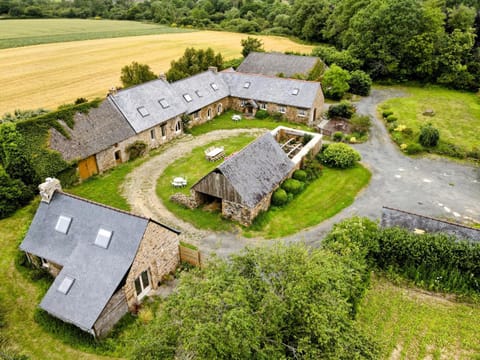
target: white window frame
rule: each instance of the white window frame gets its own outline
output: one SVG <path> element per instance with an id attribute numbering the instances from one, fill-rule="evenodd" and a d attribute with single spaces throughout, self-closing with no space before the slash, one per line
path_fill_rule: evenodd
<path id="1" fill-rule="evenodd" d="M 143 106 L 141 106 L 137 108 L 138 113 L 144 118 L 145 117 L 149 116 L 150 114 L 148 110 Z"/>
<path id="2" fill-rule="evenodd" d="M 193 117 L 194 120 L 198 120 L 200 118 L 200 114 L 199 111 L 194 111 L 196 112 L 192 113 Z"/>
<path id="3" fill-rule="evenodd" d="M 167 129 L 166 130 L 166 125 L 164 124 L 160 126 L 161 129 L 162 139 L 166 139 Z"/>
<path id="4" fill-rule="evenodd" d="M 286 106 L 280 105 L 278 105 L 278 112 L 284 114 L 286 113 Z"/>
<path id="5" fill-rule="evenodd" d="M 183 97 L 185 101 L 189 103 L 193 101 L 192 97 L 187 93 L 183 94 Z"/>
<path id="6" fill-rule="evenodd" d="M 149 269 L 145 269 L 147 270 L 142 271 L 139 275 L 134 281 L 134 287 L 136 295 L 138 301 L 141 301 L 148 293 L 151 289 L 151 279 L 149 271 Z M 144 280 L 143 275 L 146 273 L 148 284 L 144 284 Z M 139 294 L 138 292 L 137 285 L 137 281 L 140 286 L 141 290 Z"/>
<path id="7" fill-rule="evenodd" d="M 180 121 L 177 121 L 175 125 L 175 133 L 180 133 L 182 129 Z"/>
<path id="8" fill-rule="evenodd" d="M 48 269 L 50 268 L 50 264 L 47 259 L 43 258 L 44 257 L 39 257 L 41 262 L 41 267 L 44 268 Z"/>
<path id="9" fill-rule="evenodd" d="M 307 111 L 304 109 L 297 109 L 297 113 L 299 117 L 306 117 L 307 115 Z"/>
<path id="10" fill-rule="evenodd" d="M 217 115 L 220 115 L 222 113 L 223 109 L 223 106 L 220 102 L 217 106 Z"/>
<path id="11" fill-rule="evenodd" d="M 150 135 L 151 141 L 155 141 L 156 139 L 156 134 L 155 129 L 151 129 L 150 131 Z"/>
<path id="12" fill-rule="evenodd" d="M 212 112 L 211 108 L 208 108 L 207 113 L 207 120 L 210 120 L 212 117 Z"/>
<path id="13" fill-rule="evenodd" d="M 260 103 L 259 106 L 261 110 L 267 110 L 267 104 L 265 103 Z"/>

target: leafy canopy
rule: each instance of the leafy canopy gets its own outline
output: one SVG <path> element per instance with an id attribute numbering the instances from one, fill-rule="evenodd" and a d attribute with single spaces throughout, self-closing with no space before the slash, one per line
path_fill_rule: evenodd
<path id="1" fill-rule="evenodd" d="M 246 39 L 242 39 L 241 41 L 242 51 L 242 55 L 243 57 L 247 57 L 250 52 L 264 52 L 263 43 L 261 39 L 256 38 L 248 36 Z"/>
<path id="2" fill-rule="evenodd" d="M 143 64 L 138 63 L 134 61 L 129 65 L 124 66 L 121 70 L 121 75 L 120 80 L 121 78 L 122 83 L 125 88 L 144 83 L 145 82 L 156 79 L 157 77 L 150 69 L 149 65 Z"/>
<path id="3" fill-rule="evenodd" d="M 219 70 L 221 70 L 223 65 L 223 59 L 221 53 L 216 54 L 211 48 L 204 49 L 186 48 L 183 56 L 177 60 L 173 60 L 171 63 L 171 67 L 166 74 L 168 82 L 177 81 L 207 70 L 210 67 L 215 67 Z"/>

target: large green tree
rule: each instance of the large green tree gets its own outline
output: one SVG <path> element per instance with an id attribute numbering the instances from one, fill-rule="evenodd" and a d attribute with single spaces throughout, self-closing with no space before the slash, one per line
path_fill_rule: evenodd
<path id="1" fill-rule="evenodd" d="M 120 78 L 124 87 L 130 87 L 136 85 L 141 84 L 148 81 L 156 79 L 157 77 L 150 69 L 149 65 L 145 64 L 141 64 L 134 61 L 129 65 L 124 66 L 121 70 L 121 76 Z"/>
<path id="2" fill-rule="evenodd" d="M 223 58 L 220 53 L 216 54 L 211 48 L 204 49 L 186 48 L 183 56 L 177 60 L 172 60 L 170 68 L 166 74 L 168 81 L 176 81 L 196 74 L 207 70 L 211 66 L 217 67 L 217 69 L 222 69 L 223 62 Z"/>
<path id="3" fill-rule="evenodd" d="M 348 91 L 350 87 L 348 82 L 352 78 L 348 71 L 343 69 L 337 65 L 333 64 L 325 73 L 322 79 L 322 86 L 325 96 L 331 99 L 338 100 L 342 98 L 344 94 Z"/>
<path id="4" fill-rule="evenodd" d="M 356 305 L 366 287 L 367 272 L 363 257 L 354 255 L 358 250 L 336 248 L 334 252 L 320 249 L 308 249 L 303 244 L 251 250 L 228 261 L 216 260 L 200 271 L 182 275 L 177 291 L 167 301 L 160 314 L 138 342 L 135 359 L 170 359 L 174 358 L 225 359 L 365 359 L 377 358 L 376 346 L 362 334 L 353 321 Z"/>
<path id="5" fill-rule="evenodd" d="M 243 57 L 247 57 L 250 52 L 264 52 L 263 43 L 261 39 L 253 37 L 248 36 L 246 39 L 242 39 L 241 41 L 242 51 L 242 55 Z"/>

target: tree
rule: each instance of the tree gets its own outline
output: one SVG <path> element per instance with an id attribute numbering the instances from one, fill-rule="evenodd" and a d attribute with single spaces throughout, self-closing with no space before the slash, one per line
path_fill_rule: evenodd
<path id="1" fill-rule="evenodd" d="M 197 50 L 193 48 L 186 48 L 183 56 L 177 60 L 172 60 L 170 68 L 166 74 L 167 80 L 171 82 L 173 81 L 177 81 L 207 70 L 210 66 L 215 67 L 218 69 L 222 69 L 223 63 L 223 58 L 220 53 L 216 54 L 211 47 L 205 50 L 201 49 Z"/>
<path id="2" fill-rule="evenodd" d="M 134 359 L 164 359 L 168 358 L 217 359 L 370 359 L 378 356 L 375 344 L 367 339 L 353 321 L 355 302 L 360 300 L 367 283 L 366 263 L 359 257 L 340 254 L 320 249 L 309 249 L 303 244 L 247 250 L 227 261 L 217 259 L 204 269 L 182 274 L 177 291 L 168 298 L 159 317 L 152 321 L 149 328 L 140 339 L 134 355 Z"/>
<path id="3" fill-rule="evenodd" d="M 134 61 L 129 65 L 124 66 L 121 70 L 121 75 L 120 80 L 121 78 L 122 83 L 125 88 L 144 83 L 145 82 L 156 79 L 157 77 L 150 69 L 149 65 L 143 64 L 138 63 Z"/>
<path id="4" fill-rule="evenodd" d="M 426 147 L 432 147 L 436 146 L 439 140 L 440 136 L 439 130 L 436 128 L 430 123 L 427 124 L 421 127 L 421 131 L 419 136 L 419 140 L 420 144 Z"/>
<path id="5" fill-rule="evenodd" d="M 343 101 L 336 105 L 330 105 L 330 106 L 327 113 L 329 119 L 341 117 L 342 118 L 350 119 L 352 117 L 356 110 L 354 105 L 348 101 Z"/>
<path id="6" fill-rule="evenodd" d="M 349 90 L 349 86 L 348 81 L 350 80 L 350 76 L 349 72 L 334 64 L 325 72 L 322 81 L 322 86 L 326 97 L 336 100 L 341 99 L 345 93 Z"/>
<path id="7" fill-rule="evenodd" d="M 264 52 L 263 43 L 261 39 L 256 38 L 248 36 L 246 39 L 242 39 L 241 41 L 242 51 L 242 55 L 243 57 L 247 57 L 250 52 Z"/>
<path id="8" fill-rule="evenodd" d="M 6 173 L 4 169 L 0 166 L 0 219 L 6 217 L 10 215 L 16 210 L 22 206 L 26 204 L 33 198 L 34 194 L 22 181 L 17 179 L 13 179 Z"/>
<path id="9" fill-rule="evenodd" d="M 351 78 L 348 82 L 350 89 L 349 89 L 351 93 L 363 96 L 369 96 L 372 84 L 372 80 L 368 74 L 360 70 L 357 70 L 350 73 Z"/>

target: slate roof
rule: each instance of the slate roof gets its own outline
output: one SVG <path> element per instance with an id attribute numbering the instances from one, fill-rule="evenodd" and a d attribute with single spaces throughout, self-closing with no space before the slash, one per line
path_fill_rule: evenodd
<path id="1" fill-rule="evenodd" d="M 226 160 L 217 168 L 225 177 L 230 183 L 242 199 L 243 204 L 251 208 L 255 206 L 281 182 L 285 179 L 294 166 L 293 162 L 291 161 L 269 131 L 267 133 L 255 140 L 239 152 Z"/>
<path id="2" fill-rule="evenodd" d="M 106 149 L 118 142 L 120 142 L 135 135 L 133 129 L 111 101 L 108 98 L 100 104 L 98 108 L 92 108 L 87 114 L 79 113 L 75 114 L 74 120 L 75 120 L 74 128 L 70 129 L 64 122 L 62 124 L 65 130 L 69 133 L 71 138 L 67 139 L 55 129 L 51 128 L 50 144 L 50 148 L 59 151 L 66 161 L 78 159 L 83 159 Z"/>
<path id="3" fill-rule="evenodd" d="M 220 73 L 225 81 L 229 86 L 231 96 L 246 99 L 251 99 L 262 102 L 270 102 L 278 104 L 293 106 L 307 109 L 312 107 L 317 94 L 321 87 L 319 82 L 272 77 L 255 74 L 249 74 L 229 71 Z"/>
<path id="4" fill-rule="evenodd" d="M 171 84 L 164 80 L 158 79 L 119 91 L 117 94 L 109 96 L 130 124 L 137 134 L 141 132 L 186 112 L 187 108 L 182 98 L 176 93 Z"/>
<path id="5" fill-rule="evenodd" d="M 271 76 L 278 76 L 279 73 L 283 73 L 285 77 L 290 77 L 295 74 L 308 74 L 319 59 L 318 57 L 308 56 L 288 55 L 280 53 L 251 52 L 240 65 L 236 70 L 240 72 L 261 74 Z"/>
<path id="6" fill-rule="evenodd" d="M 210 70 L 178 81 L 171 84 L 173 88 L 177 93 L 177 97 L 181 99 L 187 108 L 187 112 L 191 113 L 222 99 L 230 95 L 229 87 L 224 81 L 222 76 Z M 190 97 L 191 101 L 187 101 L 184 96 L 186 93 Z M 215 84 L 216 86 L 216 91 L 214 88 Z"/>
<path id="7" fill-rule="evenodd" d="M 21 245 L 20 249 L 64 266 L 41 301 L 40 307 L 54 316 L 71 323 L 87 331 L 91 329 L 109 300 L 121 283 L 131 266 L 147 226 L 150 220 L 57 191 L 49 204 L 41 202 L 26 236 Z M 108 248 L 103 248 L 94 244 L 99 228 L 113 232 Z M 60 214 L 72 218 L 67 234 L 56 231 L 55 227 Z M 58 289 L 66 275 L 76 280 L 67 294 L 61 293 Z"/>

